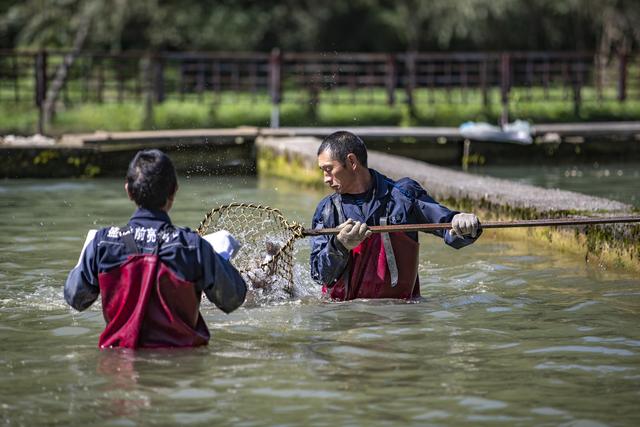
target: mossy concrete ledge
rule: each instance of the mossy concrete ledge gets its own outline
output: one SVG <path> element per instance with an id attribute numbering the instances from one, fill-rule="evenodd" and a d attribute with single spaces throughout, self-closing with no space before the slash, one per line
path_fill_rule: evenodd
<path id="1" fill-rule="evenodd" d="M 423 185 L 434 198 L 442 203 L 460 210 L 476 212 L 484 220 L 507 220 L 588 216 L 593 217 L 624 216 L 638 214 L 631 206 L 617 201 L 554 189 L 548 189 L 516 183 L 507 180 L 468 174 L 410 159 L 378 152 L 369 151 L 369 166 L 394 179 L 409 176 Z M 594 226 L 552 227 L 504 229 L 499 232 L 533 239 L 555 248 L 583 255 L 588 262 L 614 267 L 640 271 L 640 224 L 613 225 L 608 224 Z M 256 139 L 258 174 L 277 176 L 306 185 L 322 186 L 322 176 L 318 167 L 316 152 L 321 140 L 313 137 L 277 137 L 261 136 Z"/>

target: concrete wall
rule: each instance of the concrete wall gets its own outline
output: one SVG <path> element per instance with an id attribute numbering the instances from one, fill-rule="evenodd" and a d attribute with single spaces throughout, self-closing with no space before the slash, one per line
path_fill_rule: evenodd
<path id="1" fill-rule="evenodd" d="M 113 148 L 85 146 L 70 146 L 58 145 L 50 147 L 26 147 L 22 148 L 0 147 L 0 178 L 57 178 L 72 177 L 117 176 L 124 177 L 129 163 L 138 150 L 151 147 L 140 144 L 124 144 Z M 171 156 L 179 173 L 206 175 L 231 174 L 254 174 L 256 167 L 253 140 L 242 144 L 186 146 L 169 146 L 161 148 Z"/>

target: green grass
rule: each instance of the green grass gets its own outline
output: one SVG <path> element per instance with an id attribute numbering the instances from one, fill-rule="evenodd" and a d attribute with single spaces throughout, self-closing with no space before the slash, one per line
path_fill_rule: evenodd
<path id="1" fill-rule="evenodd" d="M 59 134 L 63 133 L 82 132 L 92 132 L 97 130 L 110 131 L 133 131 L 141 129 L 143 117 L 143 110 L 142 105 L 131 103 L 124 103 L 120 104 L 89 104 L 65 110 L 58 111 L 52 123 L 51 133 Z"/>
<path id="2" fill-rule="evenodd" d="M 36 109 L 28 106 L 18 105 L 9 105 L 6 103 L 0 103 L 0 134 L 31 134 L 35 132 L 37 128 L 38 118 L 38 113 Z"/>
<path id="3" fill-rule="evenodd" d="M 280 126 L 457 126 L 466 121 L 485 121 L 496 124 L 501 114 L 500 95 L 495 89 L 488 94 L 489 105 L 485 107 L 482 102 L 482 95 L 479 91 L 445 90 L 432 91 L 421 89 L 414 92 L 415 106 L 411 111 L 406 103 L 406 94 L 400 91 L 395 92 L 396 104 L 387 106 L 385 90 L 369 90 L 352 93 L 344 88 L 321 93 L 318 104 L 314 106 L 309 103 L 309 94 L 302 91 L 286 91 L 280 109 Z M 77 102 L 58 109 L 48 133 L 54 135 L 73 132 L 114 131 L 128 131 L 148 129 L 221 128 L 243 126 L 269 126 L 272 107 L 266 94 L 228 93 L 186 94 L 182 98 L 175 97 L 154 106 L 152 121 L 145 123 L 143 103 L 139 101 L 114 102 L 102 104 Z M 578 112 L 574 110 L 572 94 L 561 88 L 550 88 L 545 92 L 542 88 L 520 89 L 511 91 L 510 120 L 521 119 L 536 123 L 595 121 L 640 120 L 640 102 L 634 94 L 634 98 L 621 103 L 614 100 L 598 101 L 598 95 L 591 89 L 584 89 L 582 93 L 583 102 Z M 14 105 L 3 101 L 0 105 L 0 133 L 30 134 L 36 132 L 38 119 L 37 110 L 28 103 Z M 614 93 L 605 93 L 610 100 Z M 542 99 L 546 92 L 549 100 Z M 334 102 L 350 102 L 340 104 Z"/>
<path id="4" fill-rule="evenodd" d="M 212 119 L 212 110 L 210 106 L 205 105 L 194 102 L 182 102 L 171 100 L 158 105 L 154 109 L 154 114 L 153 125 L 160 128 L 175 129 L 184 128 L 182 129 L 211 127 Z"/>
<path id="5" fill-rule="evenodd" d="M 317 111 L 317 116 L 311 125 L 326 126 L 400 126 L 405 115 L 404 106 L 397 106 L 393 107 L 385 105 L 319 105 Z"/>

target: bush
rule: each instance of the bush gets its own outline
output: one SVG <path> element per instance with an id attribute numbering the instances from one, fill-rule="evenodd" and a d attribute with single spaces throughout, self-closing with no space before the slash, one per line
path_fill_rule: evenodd
<path id="1" fill-rule="evenodd" d="M 456 127 L 467 121 L 479 121 L 493 123 L 497 123 L 500 116 L 500 112 L 495 112 L 489 109 L 485 109 L 481 104 L 458 104 L 454 105 L 440 104 L 432 104 L 430 105 L 421 105 L 414 108 L 415 113 L 414 116 L 409 118 L 409 122 L 414 126 L 451 126 Z"/>
<path id="2" fill-rule="evenodd" d="M 317 118 L 309 125 L 317 126 L 401 126 L 403 119 L 403 112 L 401 106 L 374 105 L 325 105 L 318 106 L 317 113 Z"/>
<path id="3" fill-rule="evenodd" d="M 203 128 L 215 126 L 211 109 L 208 105 L 194 102 L 193 101 L 183 102 L 171 100 L 154 106 L 154 128 L 159 129 L 178 129 Z"/>
<path id="4" fill-rule="evenodd" d="M 119 104 L 88 104 L 66 110 L 59 110 L 55 116 L 51 128 L 48 133 L 55 134 L 59 134 L 73 132 L 93 132 L 98 130 L 109 131 L 133 131 L 142 129 L 142 105 L 135 103 L 121 103 Z"/>
<path id="5" fill-rule="evenodd" d="M 262 104 L 220 104 L 213 107 L 213 127 L 224 128 L 228 128 L 242 126 L 255 126 L 264 127 L 269 126 L 270 121 L 271 109 L 269 104 L 260 103 Z"/>
<path id="6" fill-rule="evenodd" d="M 332 126 L 339 127 L 362 126 L 457 126 L 467 121 L 482 121 L 497 124 L 501 113 L 499 104 L 494 103 L 486 109 L 478 99 L 473 102 L 452 104 L 420 102 L 416 104 L 411 115 L 408 107 L 401 103 L 391 106 L 380 104 L 333 105 L 328 103 L 319 104 L 315 110 L 315 117 L 310 105 L 287 103 L 280 106 L 280 126 Z M 260 99 L 253 102 L 249 99 L 242 99 L 235 103 L 228 100 L 222 103 L 215 104 L 209 100 L 199 101 L 194 99 L 185 101 L 170 100 L 154 106 L 153 129 L 228 128 L 243 126 L 268 127 L 270 123 L 272 105 L 266 99 Z M 520 119 L 538 123 L 631 120 L 640 120 L 640 101 L 626 101 L 584 102 L 576 116 L 572 101 L 545 102 L 530 102 L 514 96 L 514 100 L 510 105 L 510 120 Z M 114 104 L 87 104 L 72 108 L 58 110 L 48 134 L 56 135 L 73 132 L 116 131 L 133 131 L 143 129 L 143 104 L 129 102 Z M 12 105 L 4 103 L 0 107 L 0 133 L 33 134 L 37 130 L 38 115 L 35 107 L 28 105 Z"/>
<path id="7" fill-rule="evenodd" d="M 6 103 L 0 103 L 0 134 L 8 134 L 29 135 L 34 133 L 37 131 L 38 113 L 35 107 L 23 105 L 10 105 Z"/>

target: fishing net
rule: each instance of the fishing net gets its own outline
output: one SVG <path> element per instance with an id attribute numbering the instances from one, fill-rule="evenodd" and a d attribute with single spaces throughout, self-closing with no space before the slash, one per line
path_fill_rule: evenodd
<path id="1" fill-rule="evenodd" d="M 232 203 L 214 208 L 206 214 L 197 231 L 201 236 L 222 230 L 228 231 L 241 243 L 241 247 L 231 261 L 247 281 L 255 288 L 282 290 L 289 295 L 293 295 L 294 241 L 303 236 L 303 226 L 294 222 L 290 222 L 283 216 L 279 210 L 271 207 L 247 203 Z"/>
<path id="2" fill-rule="evenodd" d="M 340 228 L 329 228 L 314 230 L 305 230 L 300 224 L 286 219 L 278 209 L 267 206 L 245 203 L 231 203 L 214 208 L 206 214 L 197 231 L 202 236 L 219 231 L 225 230 L 233 235 L 242 245 L 238 252 L 231 261 L 252 288 L 259 291 L 265 290 L 270 296 L 274 293 L 294 296 L 294 244 L 297 239 L 307 236 L 338 234 Z M 530 227 L 557 225 L 595 224 L 640 222 L 640 216 L 631 217 L 543 219 L 536 220 L 483 222 L 482 228 Z M 397 232 L 447 230 L 451 228 L 451 223 L 399 224 L 368 227 L 373 232 Z"/>

